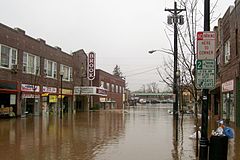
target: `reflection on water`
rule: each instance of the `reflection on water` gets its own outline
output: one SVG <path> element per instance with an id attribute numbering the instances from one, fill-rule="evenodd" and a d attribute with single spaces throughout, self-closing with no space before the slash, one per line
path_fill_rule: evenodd
<path id="1" fill-rule="evenodd" d="M 166 111 L 172 106 L 151 105 L 153 106 L 140 106 L 130 109 L 124 114 L 119 111 L 111 111 L 80 113 L 60 119 L 57 117 L 32 117 L 0 120 L 0 151 L 1 159 L 6 159 L 29 160 L 35 159 L 39 160 L 60 159 L 98 160 L 174 160 L 191 160 L 195 159 L 195 155 L 194 150 L 195 146 L 195 142 L 187 137 L 193 133 L 194 120 L 189 116 L 185 116 L 183 120 L 183 126 L 179 126 L 178 133 L 178 143 L 175 143 L 173 121 L 173 117 Z M 239 145 L 239 141 L 235 141 L 235 145 Z M 235 147 L 235 152 L 239 157 L 239 152 L 237 153 Z M 240 135 L 237 130 L 236 134 Z"/>

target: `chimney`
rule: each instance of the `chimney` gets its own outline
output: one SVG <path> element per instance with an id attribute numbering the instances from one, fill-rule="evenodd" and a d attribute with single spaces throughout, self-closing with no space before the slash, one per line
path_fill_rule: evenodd
<path id="1" fill-rule="evenodd" d="M 43 39 L 39 38 L 37 40 L 41 43 L 45 44 L 47 42 Z"/>
<path id="2" fill-rule="evenodd" d="M 17 27 L 13 29 L 17 31 L 17 32 L 23 34 L 21 35 L 25 35 L 25 31 Z"/>
<path id="3" fill-rule="evenodd" d="M 60 51 L 61 51 L 61 48 L 57 46 L 55 46 L 56 49 Z"/>

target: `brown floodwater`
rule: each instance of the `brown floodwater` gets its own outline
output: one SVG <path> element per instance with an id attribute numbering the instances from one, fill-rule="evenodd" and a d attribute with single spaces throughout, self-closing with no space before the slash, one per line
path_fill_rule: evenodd
<path id="1" fill-rule="evenodd" d="M 195 159 L 195 141 L 188 138 L 194 131 L 194 119 L 190 116 L 184 116 L 183 125 L 178 128 L 178 144 L 175 140 L 175 130 L 172 115 L 168 114 L 168 111 L 172 105 L 147 105 L 129 109 L 124 114 L 120 111 L 112 111 L 90 112 L 77 113 L 70 116 L 64 116 L 62 120 L 56 116 L 40 116 L 12 119 L 4 119 L 0 120 L 0 159 L 7 160 L 15 159 L 18 160 L 191 160 Z M 239 142 L 234 142 L 234 146 L 239 145 Z M 233 153 L 237 152 L 236 146 Z M 234 156 L 240 156 L 235 153 Z"/>

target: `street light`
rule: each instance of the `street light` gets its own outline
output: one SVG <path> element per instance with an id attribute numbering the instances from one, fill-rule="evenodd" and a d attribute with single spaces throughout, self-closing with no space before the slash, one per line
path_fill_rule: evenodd
<path id="1" fill-rule="evenodd" d="M 60 100 L 60 118 L 62 118 L 63 114 L 62 116 L 63 112 L 62 99 L 62 87 L 63 73 L 64 75 L 63 71 L 60 71 L 59 75 L 60 73 L 60 86 L 61 90 L 60 95 L 61 95 Z"/>

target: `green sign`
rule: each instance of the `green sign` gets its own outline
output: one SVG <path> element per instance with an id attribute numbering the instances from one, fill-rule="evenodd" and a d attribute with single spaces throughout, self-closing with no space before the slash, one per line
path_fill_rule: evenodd
<path id="1" fill-rule="evenodd" d="M 211 89 L 215 87 L 215 74 L 216 76 L 215 69 L 215 60 L 197 60 L 196 67 L 196 85 L 198 89 Z"/>

